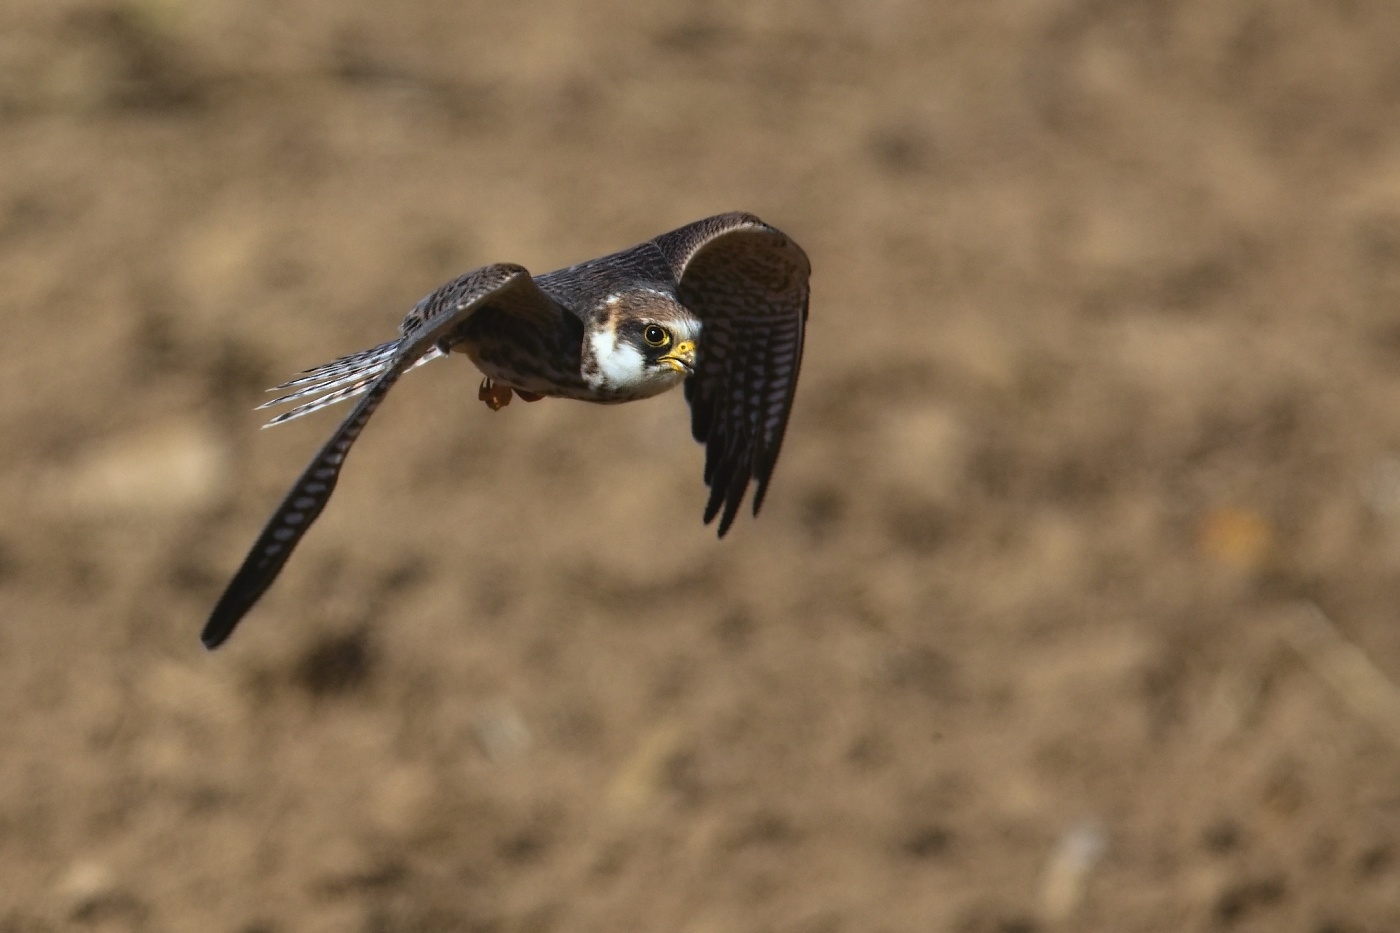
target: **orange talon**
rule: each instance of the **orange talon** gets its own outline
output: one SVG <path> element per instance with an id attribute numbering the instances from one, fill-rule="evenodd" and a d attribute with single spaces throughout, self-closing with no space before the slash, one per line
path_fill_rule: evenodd
<path id="1" fill-rule="evenodd" d="M 495 384 L 488 378 L 483 380 L 477 397 L 486 404 L 492 411 L 498 411 L 510 403 L 512 395 L 512 389 L 508 386 Z"/>

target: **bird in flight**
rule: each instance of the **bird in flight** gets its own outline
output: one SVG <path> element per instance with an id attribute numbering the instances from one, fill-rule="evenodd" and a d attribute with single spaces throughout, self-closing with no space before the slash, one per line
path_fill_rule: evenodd
<path id="1" fill-rule="evenodd" d="M 280 503 L 214 608 L 200 638 L 208 649 L 219 647 L 271 584 L 331 496 L 347 453 L 392 386 L 410 369 L 452 353 L 464 353 L 484 375 L 478 397 L 496 411 L 516 396 L 528 402 L 551 396 L 600 403 L 619 403 L 651 397 L 683 383 L 694 438 L 706 447 L 704 479 L 710 490 L 703 517 L 706 524 L 719 516 L 718 535 L 727 533 L 753 481 L 752 511 L 758 514 L 785 434 L 800 367 L 808 307 L 810 264 L 803 250 L 782 232 L 748 213 L 727 213 L 697 221 L 620 252 L 534 277 L 519 264 L 497 263 L 469 272 L 429 293 L 405 316 L 397 339 L 309 370 L 276 389 L 290 391 L 263 406 L 300 402 L 268 423 L 276 425 L 357 395 L 359 401 L 323 445 Z"/>

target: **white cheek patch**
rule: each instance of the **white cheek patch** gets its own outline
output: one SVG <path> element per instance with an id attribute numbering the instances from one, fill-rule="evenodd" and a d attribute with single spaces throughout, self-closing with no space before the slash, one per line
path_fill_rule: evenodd
<path id="1" fill-rule="evenodd" d="M 607 358 L 616 347 L 616 332 L 610 328 L 599 328 L 590 335 L 590 343 L 594 359 L 601 361 Z"/>
<path id="2" fill-rule="evenodd" d="M 599 367 L 601 384 L 611 388 L 621 388 L 638 384 L 644 377 L 644 361 L 640 351 L 628 344 L 618 345 L 615 333 L 610 330 L 601 330 L 591 335 L 590 340 L 593 355 Z"/>

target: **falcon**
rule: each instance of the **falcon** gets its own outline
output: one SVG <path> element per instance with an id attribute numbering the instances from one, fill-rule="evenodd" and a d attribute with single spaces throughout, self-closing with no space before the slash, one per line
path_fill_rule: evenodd
<path id="1" fill-rule="evenodd" d="M 291 390 L 261 407 L 299 402 L 269 422 L 277 425 L 358 395 L 358 402 L 315 455 L 271 517 L 214 608 L 200 638 L 209 650 L 220 646 L 271 584 L 330 498 L 348 452 L 393 385 L 410 369 L 453 353 L 465 354 L 484 375 L 477 397 L 496 411 L 516 396 L 527 402 L 549 397 L 608 404 L 649 398 L 683 383 L 694 439 L 705 446 L 704 480 L 710 491 L 703 515 L 706 525 L 719 516 L 718 536 L 727 533 L 753 482 L 752 514 L 761 507 L 785 433 L 799 373 L 808 307 L 810 264 L 803 250 L 788 236 L 749 213 L 729 213 L 702 219 L 620 252 L 534 277 L 520 264 L 485 265 L 441 286 L 418 302 L 402 321 L 398 338 L 307 371 L 273 390 Z"/>

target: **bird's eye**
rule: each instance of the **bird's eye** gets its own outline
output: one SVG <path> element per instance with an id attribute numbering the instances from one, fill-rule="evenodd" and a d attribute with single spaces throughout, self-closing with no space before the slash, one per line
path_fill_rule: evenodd
<path id="1" fill-rule="evenodd" d="M 655 324 L 650 324 L 645 327 L 643 331 L 643 337 L 646 343 L 653 347 L 665 347 L 670 341 L 670 337 L 666 330 L 660 326 Z"/>

